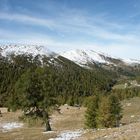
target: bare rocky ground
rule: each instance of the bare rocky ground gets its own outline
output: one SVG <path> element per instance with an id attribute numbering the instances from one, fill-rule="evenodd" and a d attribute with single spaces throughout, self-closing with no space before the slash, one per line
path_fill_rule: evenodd
<path id="1" fill-rule="evenodd" d="M 105 129 L 91 130 L 83 129 L 84 127 L 84 113 L 86 109 L 82 107 L 81 108 L 75 107 L 70 107 L 66 105 L 60 107 L 60 113 L 54 111 L 51 117 L 51 124 L 53 131 L 51 132 L 43 132 L 44 128 L 40 126 L 29 127 L 27 124 L 23 124 L 22 122 L 19 122 L 18 117 L 22 115 L 21 111 L 14 112 L 7 112 L 5 108 L 1 109 L 2 110 L 2 117 L 0 117 L 0 140 L 74 140 L 72 139 L 81 140 L 133 140 L 140 140 L 140 98 L 132 98 L 134 99 L 127 100 L 122 102 L 124 116 L 121 123 L 124 124 L 118 128 L 111 128 Z"/>
<path id="2" fill-rule="evenodd" d="M 86 130 L 85 134 L 80 137 L 79 140 L 140 140 L 140 129 L 139 131 L 140 126 L 140 122 L 136 122 L 138 123 L 133 123 L 128 125 L 122 126 L 118 128 L 110 128 L 106 129 L 92 130 Z"/>

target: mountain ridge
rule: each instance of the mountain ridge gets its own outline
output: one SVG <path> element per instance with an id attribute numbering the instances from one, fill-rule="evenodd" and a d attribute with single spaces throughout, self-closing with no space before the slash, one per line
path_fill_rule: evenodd
<path id="1" fill-rule="evenodd" d="M 14 53 L 15 55 L 26 54 L 30 54 L 34 56 L 39 55 L 44 55 L 48 57 L 55 57 L 61 56 L 71 61 L 72 61 L 78 65 L 82 67 L 89 67 L 89 65 L 100 64 L 110 65 L 117 66 L 121 64 L 122 65 L 130 65 L 128 66 L 138 65 L 140 64 L 140 60 L 130 59 L 124 59 L 112 56 L 101 52 L 97 52 L 93 50 L 81 49 L 72 50 L 59 53 L 54 52 L 50 50 L 45 46 L 41 45 L 24 45 L 11 44 L 7 45 L 0 45 L 0 52 L 2 56 L 6 56 L 11 54 Z"/>

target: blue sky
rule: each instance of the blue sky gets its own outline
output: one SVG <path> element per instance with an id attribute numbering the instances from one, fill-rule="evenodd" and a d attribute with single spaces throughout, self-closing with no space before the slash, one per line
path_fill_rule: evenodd
<path id="1" fill-rule="evenodd" d="M 58 52 L 65 51 L 73 49 L 92 49 L 96 51 L 104 52 L 118 57 L 140 59 L 140 0 L 0 0 L 0 43 L 10 43 L 33 44 L 42 44 L 46 46 L 51 50 Z"/>

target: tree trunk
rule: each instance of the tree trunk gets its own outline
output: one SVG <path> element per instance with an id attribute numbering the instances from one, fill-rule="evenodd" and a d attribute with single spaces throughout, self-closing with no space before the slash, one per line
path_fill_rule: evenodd
<path id="1" fill-rule="evenodd" d="M 46 131 L 51 131 L 51 127 L 49 121 L 49 116 L 47 111 L 44 111 L 43 114 L 43 118 L 45 123 L 45 127 Z"/>
<path id="2" fill-rule="evenodd" d="M 46 131 L 51 131 L 51 127 L 48 119 L 45 123 Z"/>

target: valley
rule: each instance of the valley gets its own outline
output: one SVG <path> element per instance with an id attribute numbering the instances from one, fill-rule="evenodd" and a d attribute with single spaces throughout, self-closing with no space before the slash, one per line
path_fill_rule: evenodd
<path id="1" fill-rule="evenodd" d="M 115 58 L 108 55 L 98 53 L 94 51 L 78 50 L 58 54 L 47 49 L 42 46 L 14 45 L 5 45 L 1 47 L 0 64 L 1 75 L 0 76 L 1 83 L 0 88 L 0 103 L 2 115 L 0 118 L 0 139 L 5 140 L 14 140 L 12 139 L 27 140 L 69 140 L 74 139 L 85 140 L 96 139 L 105 140 L 113 139 L 120 140 L 128 140 L 133 138 L 138 139 L 140 137 L 138 128 L 140 125 L 140 107 L 139 103 L 140 99 L 140 76 L 139 78 L 140 70 L 140 65 L 138 60 L 132 61 L 129 60 L 129 62 L 119 58 Z"/>

